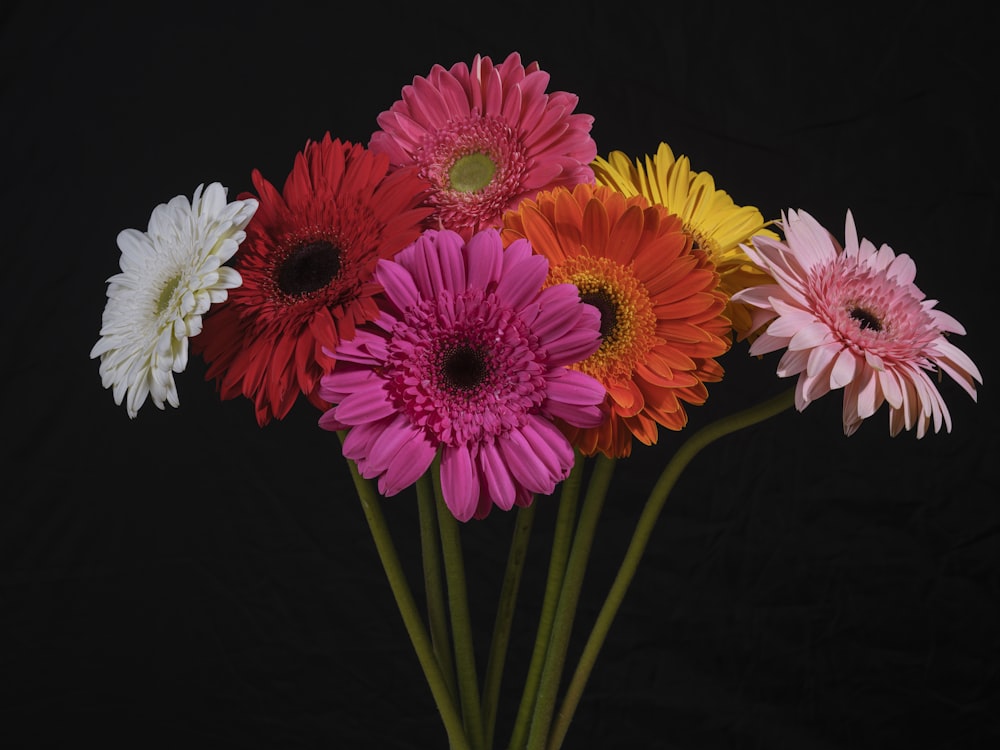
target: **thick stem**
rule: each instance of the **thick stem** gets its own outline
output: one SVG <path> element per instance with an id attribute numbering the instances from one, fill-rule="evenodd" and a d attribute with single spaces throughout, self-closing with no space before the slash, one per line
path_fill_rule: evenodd
<path id="1" fill-rule="evenodd" d="M 481 706 L 463 557 L 458 522 L 444 502 L 440 486 L 440 460 L 436 459 L 432 468 L 435 488 L 437 511 L 448 593 L 458 687 L 464 726 L 473 750 L 485 750 L 485 734 L 481 712 Z"/>
<path id="2" fill-rule="evenodd" d="M 521 750 L 525 745 L 535 707 L 535 703 L 558 602 L 563 583 L 573 530 L 576 522 L 576 514 L 585 461 L 577 451 L 574 464 L 562 487 L 552 545 L 546 585 L 535 642 L 523 691 L 510 742 L 508 746 L 509 750 Z"/>
<path id="3" fill-rule="evenodd" d="M 515 526 L 512 536 L 506 569 L 498 604 L 491 647 L 487 664 L 483 693 L 483 710 L 487 749 L 492 748 L 500 690 L 512 622 L 518 593 L 537 504 L 533 503 L 525 507 L 519 507 L 516 512 Z"/>
<path id="4" fill-rule="evenodd" d="M 561 681 L 579 598 L 594 536 L 616 463 L 614 459 L 599 454 L 588 487 L 567 566 L 566 573 L 558 604 L 527 744 L 528 750 L 540 750 L 545 747 Z"/>
<path id="5" fill-rule="evenodd" d="M 558 750 L 561 746 L 597 657 L 629 585 L 634 577 L 656 522 L 669 494 L 689 462 L 704 448 L 719 438 L 771 418 L 794 405 L 794 388 L 760 404 L 716 421 L 702 428 L 684 442 L 668 463 L 650 494 L 636 527 L 622 563 L 586 643 L 559 710 L 553 722 L 547 750 Z"/>
<path id="6" fill-rule="evenodd" d="M 458 695 L 452 649 L 449 638 L 447 601 L 444 592 L 440 541 L 438 523 L 433 486 L 429 475 L 425 473 L 416 484 L 418 500 L 423 567 L 430 633 L 434 651 L 452 696 L 457 701 Z"/>
<path id="7" fill-rule="evenodd" d="M 401 564 L 380 506 L 378 493 L 370 482 L 361 476 L 354 461 L 347 459 L 347 463 L 365 516 L 398 608 L 444 724 L 452 750 L 472 750 L 460 716 L 453 701 L 447 684 L 434 653 L 433 647 L 424 625 Z M 338 432 L 339 437 L 343 443 L 345 433 Z"/>

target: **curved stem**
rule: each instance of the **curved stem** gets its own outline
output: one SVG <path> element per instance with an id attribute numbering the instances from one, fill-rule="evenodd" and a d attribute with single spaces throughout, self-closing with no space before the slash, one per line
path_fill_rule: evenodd
<path id="1" fill-rule="evenodd" d="M 597 524 L 617 461 L 602 455 L 598 455 L 588 487 L 573 543 L 559 600 L 543 671 L 527 746 L 529 750 L 540 750 L 545 747 L 561 680 L 584 576 Z"/>
<path id="2" fill-rule="evenodd" d="M 433 463 L 432 471 L 435 489 L 437 512 L 448 592 L 458 685 L 460 702 L 465 730 L 469 737 L 473 750 L 485 750 L 485 741 L 474 649 L 462 550 L 458 522 L 444 502 L 440 485 L 440 453 Z"/>
<path id="3" fill-rule="evenodd" d="M 426 472 L 418 481 L 416 486 L 419 510 L 422 556 L 430 633 L 434 652 L 454 700 L 458 697 L 454 665 L 448 630 L 448 615 L 442 580 L 441 563 L 441 552 L 433 486 L 429 476 Z"/>
<path id="4" fill-rule="evenodd" d="M 452 750 L 470 750 L 470 744 L 463 727 L 461 718 L 453 701 L 446 681 L 435 657 L 432 644 L 424 626 L 401 564 L 380 506 L 378 493 L 370 482 L 361 476 L 354 461 L 346 459 L 365 516 L 399 610 L 443 721 Z M 342 443 L 346 433 L 338 432 Z"/>
<path id="5" fill-rule="evenodd" d="M 512 750 L 519 750 L 524 747 L 530 726 L 556 609 L 565 574 L 573 528 L 576 521 L 576 514 L 585 461 L 578 451 L 570 474 L 563 482 L 554 532 L 545 591 L 533 650 L 519 708 L 508 747 Z"/>
<path id="6" fill-rule="evenodd" d="M 492 747 L 501 682 L 518 592 L 527 552 L 530 533 L 535 515 L 536 503 L 517 508 L 514 529 L 495 620 L 494 631 L 487 665 L 482 699 L 487 750 Z"/>
<path id="7" fill-rule="evenodd" d="M 627 589 L 635 575 L 640 561 L 662 507 L 681 474 L 691 460 L 704 448 L 719 438 L 771 418 L 794 405 L 794 388 L 753 407 L 720 419 L 700 429 L 684 442 L 668 463 L 650 494 L 622 563 L 584 648 L 559 710 L 553 723 L 548 750 L 559 750 L 594 664 Z"/>

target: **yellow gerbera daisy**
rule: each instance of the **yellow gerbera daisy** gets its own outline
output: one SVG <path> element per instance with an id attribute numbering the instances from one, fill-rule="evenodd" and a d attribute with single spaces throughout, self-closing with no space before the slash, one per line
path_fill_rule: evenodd
<path id="1" fill-rule="evenodd" d="M 766 228 L 768 224 L 757 207 L 736 205 L 728 192 L 716 188 L 713 176 L 705 172 L 692 172 L 688 156 L 675 157 L 667 143 L 661 143 L 655 155 L 632 161 L 622 151 L 612 151 L 606 159 L 598 156 L 592 164 L 598 184 L 609 186 L 629 197 L 642 194 L 653 204 L 662 205 L 681 219 L 685 230 L 692 236 L 695 247 L 705 252 L 720 275 L 720 289 L 729 298 L 739 290 L 774 281 L 764 271 L 756 267 L 741 248 L 741 244 L 751 244 L 752 236 L 761 235 L 777 239 L 777 234 Z M 728 302 L 724 314 L 730 319 L 739 340 L 745 339 L 753 332 L 751 311 L 745 304 Z"/>

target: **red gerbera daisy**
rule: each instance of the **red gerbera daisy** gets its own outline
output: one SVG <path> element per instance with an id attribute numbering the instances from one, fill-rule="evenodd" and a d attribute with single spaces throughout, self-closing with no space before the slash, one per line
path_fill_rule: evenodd
<path id="1" fill-rule="evenodd" d="M 371 277 L 378 258 L 389 258 L 417 238 L 429 209 L 421 206 L 428 186 L 412 168 L 389 173 L 389 159 L 359 145 L 332 139 L 328 133 L 320 142 L 309 141 L 298 155 L 281 193 L 255 169 L 251 175 L 260 203 L 234 264 L 244 281 L 223 304 L 213 308 L 194 347 L 209 364 L 205 379 L 215 379 L 223 400 L 243 395 L 254 401 L 257 421 L 262 426 L 287 414 L 300 393 L 319 409 L 330 408 L 318 395 L 320 376 L 332 370 L 334 361 L 323 349 L 334 350 L 340 338 L 352 338 L 356 325 L 376 317 L 379 310 L 371 298 L 379 289 Z"/>

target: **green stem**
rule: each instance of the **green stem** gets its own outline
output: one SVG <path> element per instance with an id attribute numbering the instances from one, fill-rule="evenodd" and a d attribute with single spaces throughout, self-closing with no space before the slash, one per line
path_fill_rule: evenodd
<path id="1" fill-rule="evenodd" d="M 446 505 L 443 500 L 440 483 L 440 454 L 435 460 L 432 470 L 436 495 L 437 512 L 448 592 L 460 701 L 465 729 L 469 737 L 473 750 L 485 750 L 485 738 L 480 699 L 464 566 L 458 522 Z"/>
<path id="2" fill-rule="evenodd" d="M 583 580 L 597 524 L 617 461 L 602 455 L 598 456 L 591 476 L 566 569 L 566 575 L 560 595 L 527 744 L 528 750 L 541 750 L 545 745 L 555 706 Z"/>
<path id="3" fill-rule="evenodd" d="M 650 494 L 622 563 L 584 648 L 552 727 L 548 750 L 558 750 L 561 746 L 599 652 L 628 587 L 635 575 L 640 561 L 658 517 L 667 498 L 688 463 L 704 448 L 719 438 L 766 420 L 790 408 L 794 403 L 794 388 L 748 409 L 718 420 L 702 428 L 684 442 L 668 463 Z"/>
<path id="4" fill-rule="evenodd" d="M 483 711 L 487 750 L 492 748 L 501 682 L 516 602 L 537 504 L 533 502 L 527 506 L 518 508 L 505 573 L 498 604 L 491 647 L 487 664 L 483 694 Z"/>
<path id="5" fill-rule="evenodd" d="M 416 484 L 419 511 L 422 555 L 429 625 L 433 649 L 453 698 L 457 700 L 458 696 L 454 665 L 448 630 L 448 612 L 442 579 L 440 542 L 433 487 L 429 474 L 425 473 Z"/>
<path id="6" fill-rule="evenodd" d="M 471 750 L 462 722 L 434 653 L 432 644 L 421 619 L 420 613 L 410 589 L 379 503 L 379 496 L 372 483 L 361 476 L 354 461 L 346 459 L 364 513 L 398 608 L 444 724 L 451 750 Z M 337 433 L 343 443 L 346 433 L 341 431 Z"/>
<path id="7" fill-rule="evenodd" d="M 577 451 L 571 472 L 563 483 L 554 532 L 546 585 L 534 647 L 519 708 L 508 747 L 512 750 L 519 750 L 524 746 L 532 717 L 559 596 L 562 588 L 573 529 L 576 522 L 576 514 L 585 461 Z"/>

